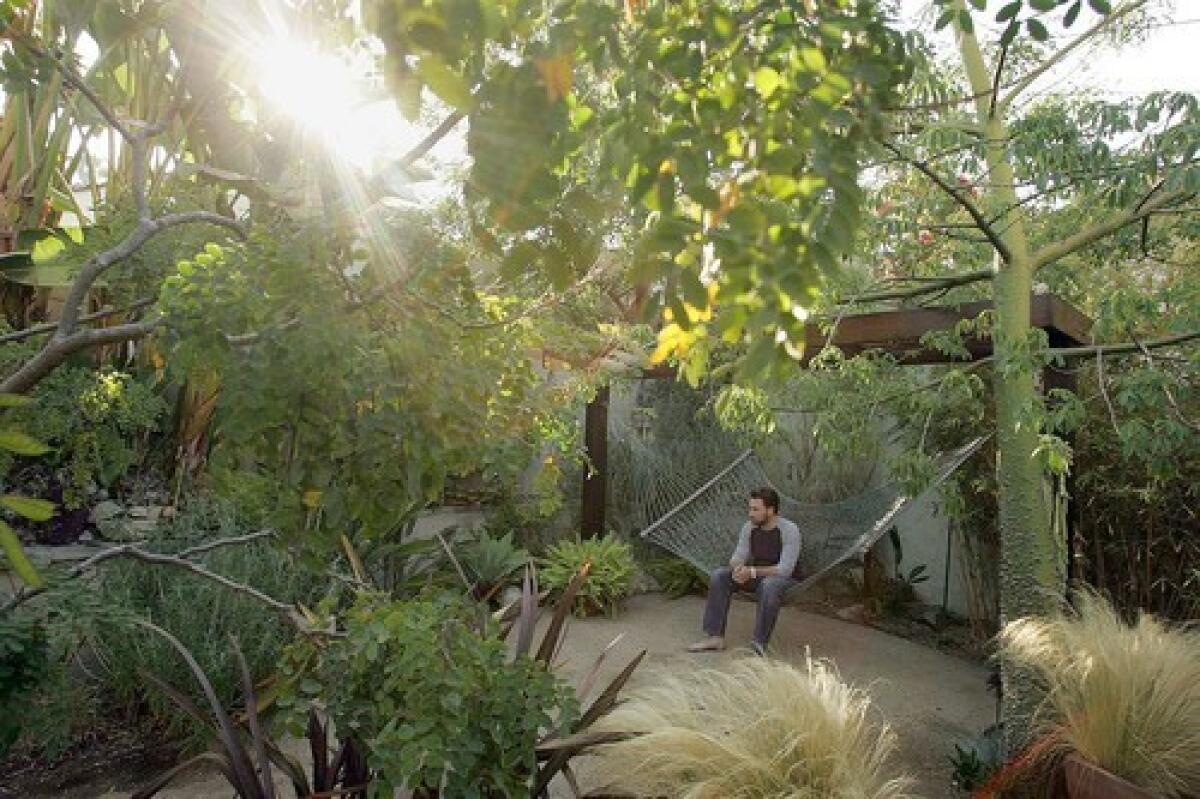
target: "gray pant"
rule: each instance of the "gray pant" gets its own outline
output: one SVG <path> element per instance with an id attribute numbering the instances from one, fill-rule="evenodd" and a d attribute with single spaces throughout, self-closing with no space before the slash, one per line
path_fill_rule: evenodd
<path id="1" fill-rule="evenodd" d="M 758 598 L 753 641 L 763 647 L 767 645 L 775 624 L 786 592 L 798 583 L 795 579 L 782 576 L 769 576 L 750 581 L 739 586 L 733 580 L 731 567 L 722 567 L 710 573 L 710 581 L 702 629 L 710 636 L 724 636 L 730 603 L 735 590 L 753 590 Z"/>

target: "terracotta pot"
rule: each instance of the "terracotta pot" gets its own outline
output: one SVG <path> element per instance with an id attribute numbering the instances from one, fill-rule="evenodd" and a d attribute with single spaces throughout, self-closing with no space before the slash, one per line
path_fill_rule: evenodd
<path id="1" fill-rule="evenodd" d="M 1064 770 L 1066 779 L 1067 795 L 1070 799 L 1153 799 L 1153 794 L 1074 754 L 1070 754 L 1064 761 Z"/>

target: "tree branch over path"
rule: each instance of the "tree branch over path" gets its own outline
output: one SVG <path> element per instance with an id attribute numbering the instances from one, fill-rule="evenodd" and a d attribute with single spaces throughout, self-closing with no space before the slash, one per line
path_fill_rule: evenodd
<path id="1" fill-rule="evenodd" d="M 1083 248 L 1115 232 L 1125 226 L 1138 221 L 1177 203 L 1186 201 L 1195 196 L 1193 192 L 1177 191 L 1159 193 L 1162 181 L 1160 179 L 1138 204 L 1133 207 L 1117 213 L 1107 219 L 1052 244 L 1047 245 L 1032 254 L 1032 266 L 1035 271 Z"/>
<path id="2" fill-rule="evenodd" d="M 984 216 L 978 207 L 966 196 L 947 181 L 924 161 L 904 152 L 892 142 L 884 142 L 884 146 L 898 157 L 911 164 L 930 179 L 940 188 L 966 210 L 978 228 L 986 237 L 1003 261 L 1007 263 L 1011 261 L 1011 253 L 997 232 Z"/>
<path id="3" fill-rule="evenodd" d="M 121 120 L 64 58 L 50 54 L 29 37 L 23 36 L 14 39 L 37 57 L 47 59 L 64 76 L 64 81 L 82 94 L 105 120 L 131 146 L 132 193 L 138 221 L 131 231 L 118 244 L 89 258 L 83 265 L 68 290 L 61 315 L 52 331 L 49 339 L 38 353 L 0 383 L 0 392 L 24 394 L 75 352 L 100 345 L 132 340 L 146 336 L 162 323 L 159 317 L 96 330 L 79 330 L 84 300 L 99 277 L 112 267 L 132 256 L 157 235 L 174 227 L 192 224 L 206 224 L 224 228 L 242 238 L 246 235 L 245 228 L 234 219 L 216 213 L 200 210 L 165 214 L 156 218 L 152 216 L 147 195 L 146 171 L 149 139 L 162 133 L 182 105 L 178 97 L 170 103 L 166 116 L 153 123 Z"/>

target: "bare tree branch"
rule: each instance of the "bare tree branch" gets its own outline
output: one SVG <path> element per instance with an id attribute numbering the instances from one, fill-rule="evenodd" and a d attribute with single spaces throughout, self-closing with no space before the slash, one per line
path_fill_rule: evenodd
<path id="1" fill-rule="evenodd" d="M 106 307 L 92 313 L 80 316 L 77 320 L 78 324 L 101 320 L 112 317 L 133 312 L 152 305 L 156 302 L 156 298 L 142 298 L 123 308 Z M 58 322 L 51 322 L 37 325 L 18 331 L 0 336 L 0 344 L 16 342 L 54 331 L 58 329 Z"/>
<path id="2" fill-rule="evenodd" d="M 186 570 L 258 601 L 281 613 L 288 621 L 301 629 L 307 629 L 308 625 L 293 605 L 278 600 L 249 585 L 235 581 L 201 566 L 186 558 L 221 547 L 242 543 L 269 535 L 266 531 L 246 536 L 215 540 L 175 555 L 145 551 L 134 544 L 123 544 L 103 550 L 76 565 L 65 575 L 65 579 L 76 579 L 105 562 L 117 558 L 126 557 L 157 565 L 167 565 Z M 6 613 L 49 590 L 44 587 L 24 591 L 13 597 L 0 609 L 0 613 Z"/>
<path id="3" fill-rule="evenodd" d="M 66 336 L 55 334 L 38 353 L 0 383 L 0 393 L 22 394 L 30 390 L 42 379 L 74 353 L 93 347 L 138 339 L 150 334 L 163 320 L 160 316 L 152 319 L 109 327 L 75 332 Z"/>
<path id="4" fill-rule="evenodd" d="M 37 57 L 49 60 L 62 75 L 65 81 L 82 94 L 105 120 L 120 136 L 128 141 L 132 141 L 133 135 L 130 130 L 103 101 L 99 96 L 74 69 L 63 59 L 50 53 L 39 45 L 29 36 L 10 28 L 8 33 L 12 34 L 12 40 L 23 46 Z"/>
<path id="5" fill-rule="evenodd" d="M 1200 339 L 1200 330 L 1145 342 L 1130 342 L 1062 348 L 1052 348 L 1041 351 L 1054 357 L 1065 358 L 1102 354 L 1106 355 L 1142 352 L 1149 350 L 1185 344 Z"/>
<path id="6" fill-rule="evenodd" d="M 1180 423 L 1195 431 L 1200 432 L 1200 424 L 1192 421 L 1185 416 L 1169 386 L 1163 384 L 1162 389 L 1169 404 Z M 1132 330 L 1128 330 L 1130 337 L 1145 357 L 1147 363 L 1152 369 L 1154 366 L 1154 359 L 1149 348 L 1134 335 Z"/>
<path id="7" fill-rule="evenodd" d="M 147 196 L 146 174 L 148 137 L 164 130 L 169 116 L 156 124 L 134 128 L 120 119 L 64 60 L 51 56 L 26 36 L 19 40 L 34 54 L 51 60 L 62 73 L 65 81 L 85 95 L 112 128 L 130 144 L 132 155 L 132 191 L 138 222 L 120 243 L 87 259 L 68 289 L 60 319 L 41 351 L 0 383 L 0 392 L 23 393 L 29 390 L 73 353 L 88 347 L 134 339 L 147 335 L 162 321 L 157 319 L 83 332 L 78 331 L 84 300 L 96 281 L 106 270 L 130 257 L 161 232 L 180 225 L 202 223 L 223 227 L 244 238 L 245 230 L 236 220 L 209 211 L 192 211 L 166 214 L 157 218 L 152 217 Z"/>
<path id="8" fill-rule="evenodd" d="M 1099 391 L 1105 403 L 1107 409 L 1114 434 L 1120 437 L 1120 429 L 1116 413 L 1110 397 L 1107 390 L 1104 363 L 1104 353 L 1098 351 L 1096 354 L 1097 380 Z"/>
<path id="9" fill-rule="evenodd" d="M 1105 16 L 1101 20 L 1078 36 L 1014 83 L 1009 91 L 994 105 L 1001 115 L 1008 109 L 1015 100 L 1039 78 L 1064 60 L 1071 53 L 1122 18 L 1146 5 L 1149 0 L 1135 0 Z"/>
<path id="10" fill-rule="evenodd" d="M 891 290 L 862 294 L 851 299 L 850 304 L 856 303 L 911 299 L 957 287 L 987 280 L 994 278 L 995 274 L 990 268 L 941 278 L 920 279 L 920 285 L 908 288 Z"/>
<path id="11" fill-rule="evenodd" d="M 276 533 L 272 530 L 261 530 L 257 532 L 241 536 L 217 539 L 179 551 L 175 556 L 181 558 L 190 558 L 219 548 L 244 544 L 263 539 L 273 538 Z"/>
<path id="12" fill-rule="evenodd" d="M 397 162 L 397 166 L 402 169 L 408 168 L 425 155 L 461 121 L 466 117 L 466 112 L 456 110 L 445 119 L 429 134 L 400 158 Z"/>
<path id="13" fill-rule="evenodd" d="M 1158 193 L 1159 184 L 1157 183 L 1135 207 L 1117 213 L 1105 220 L 1054 243 L 1041 248 L 1032 255 L 1032 266 L 1035 271 L 1103 238 L 1130 224 L 1161 210 L 1170 205 L 1189 199 L 1195 194 L 1182 191 Z"/>
<path id="14" fill-rule="evenodd" d="M 977 206 L 960 191 L 954 187 L 925 162 L 913 156 L 904 153 L 895 145 L 890 142 L 884 142 L 884 146 L 900 158 L 911 164 L 925 175 L 967 211 L 976 225 L 1006 264 L 1011 261 L 1011 254 L 1008 248 L 994 228 L 983 215 Z"/>

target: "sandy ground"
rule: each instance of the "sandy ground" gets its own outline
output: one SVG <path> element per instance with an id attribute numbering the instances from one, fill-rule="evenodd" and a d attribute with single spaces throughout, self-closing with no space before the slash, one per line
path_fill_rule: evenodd
<path id="1" fill-rule="evenodd" d="M 772 644 L 772 656 L 802 662 L 807 647 L 813 656 L 833 660 L 844 679 L 869 691 L 881 716 L 897 730 L 901 745 L 897 765 L 915 777 L 920 796 L 951 797 L 949 756 L 955 743 L 971 738 L 994 719 L 994 703 L 986 688 L 986 670 L 981 666 L 870 628 L 789 608 L 783 610 Z M 609 656 L 597 682 L 598 691 L 639 651 L 646 648 L 648 655 L 631 682 L 631 687 L 654 679 L 655 673 L 664 670 L 676 673 L 703 666 L 718 666 L 746 653 L 737 651 L 699 655 L 686 653 L 683 648 L 698 637 L 703 600 L 695 596 L 671 601 L 658 594 L 633 597 L 619 618 L 572 621 L 559 668 L 573 678 L 587 671 L 597 655 L 614 637 L 624 634 Z M 221 778 L 201 773 L 159 795 L 169 799 L 197 799 L 232 795 Z M 753 622 L 754 604 L 740 601 L 733 603 L 729 626 L 729 643 L 736 648 L 748 642 Z M 583 757 L 574 764 L 584 791 L 601 784 L 595 762 Z M 129 793 L 100 788 L 71 795 L 124 799 Z M 564 785 L 555 785 L 554 797 L 571 795 Z"/>

